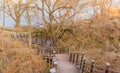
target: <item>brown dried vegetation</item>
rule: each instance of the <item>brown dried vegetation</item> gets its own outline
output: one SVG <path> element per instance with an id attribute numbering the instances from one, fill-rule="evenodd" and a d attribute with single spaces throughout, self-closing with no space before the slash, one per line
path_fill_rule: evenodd
<path id="1" fill-rule="evenodd" d="M 90 64 L 90 60 L 95 59 L 96 61 L 96 67 L 102 69 L 104 69 L 105 65 L 106 61 L 107 62 L 111 63 L 111 69 L 114 70 L 120 71 L 120 17 L 118 16 L 111 16 L 107 15 L 103 16 L 97 15 L 99 16 L 95 16 L 93 19 L 87 20 L 82 21 L 79 25 L 75 25 L 73 29 L 74 31 L 74 35 L 72 35 L 69 33 L 64 34 L 63 38 L 61 39 L 63 40 L 59 40 L 58 45 L 58 47 L 63 46 L 71 46 L 69 47 L 73 50 L 77 50 L 81 52 L 86 52 L 86 56 L 88 59 L 87 58 L 88 64 Z M 92 24 L 91 22 L 92 20 Z M 67 26 L 66 24 L 65 26 Z"/>
<path id="2" fill-rule="evenodd" d="M 2 72 L 5 73 L 47 73 L 48 70 L 46 66 L 46 63 L 43 59 L 41 55 L 42 54 L 36 55 L 36 49 L 30 49 L 28 48 L 28 44 L 21 42 L 17 40 L 14 40 L 8 37 L 7 36 L 5 39 L 5 48 L 0 54 L 0 67 Z M 1 44 L 0 42 L 0 46 L 1 48 Z M 6 35 L 8 36 L 8 34 Z"/>

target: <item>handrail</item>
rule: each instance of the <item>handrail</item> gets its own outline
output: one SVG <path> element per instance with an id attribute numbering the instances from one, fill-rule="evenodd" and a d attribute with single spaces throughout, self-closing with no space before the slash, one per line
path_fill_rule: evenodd
<path id="1" fill-rule="evenodd" d="M 90 68 L 88 69 L 89 73 L 94 73 L 94 72 L 98 66 L 96 65 L 95 64 L 95 60 L 91 60 L 91 62 L 87 62 L 89 61 L 85 58 L 85 52 L 82 52 L 81 57 L 80 59 L 80 52 L 78 57 L 78 52 L 73 52 L 75 51 L 71 52 L 70 51 L 69 60 L 69 61 L 76 65 L 79 69 L 80 69 L 81 73 L 85 73 L 85 68 L 87 68 L 85 67 Z M 110 70 L 110 63 L 106 63 L 106 69 L 104 70 L 100 70 L 104 73 L 112 73 L 110 72 L 115 73 L 120 73 L 120 72 Z M 89 63 L 89 65 L 86 64 Z M 79 65 L 79 66 L 78 67 L 78 65 Z M 87 65 L 88 66 L 86 66 L 86 65 Z M 98 69 L 97 68 L 97 70 L 98 70 Z"/>

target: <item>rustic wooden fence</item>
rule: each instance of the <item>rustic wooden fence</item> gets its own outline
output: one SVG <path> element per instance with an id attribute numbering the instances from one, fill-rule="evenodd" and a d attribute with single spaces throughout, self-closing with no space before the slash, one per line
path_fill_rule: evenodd
<path id="1" fill-rule="evenodd" d="M 35 44 L 36 44 L 45 48 L 54 47 L 55 46 L 57 41 L 52 37 L 32 37 L 31 41 L 32 39 L 32 42 L 30 43 Z M 14 34 L 11 34 L 11 37 L 15 39 L 17 39 L 21 41 L 28 42 L 29 41 L 29 37 L 27 33 L 18 33 Z"/>
<path id="2" fill-rule="evenodd" d="M 11 37 L 15 39 L 22 40 L 20 41 L 28 42 L 28 38 L 29 38 L 27 33 L 15 33 L 17 34 L 13 33 L 15 34 L 11 34 Z"/>
<path id="3" fill-rule="evenodd" d="M 91 60 L 89 64 L 87 64 L 89 60 L 86 59 L 85 54 L 84 52 L 80 53 L 81 52 L 69 52 L 69 61 L 72 63 L 76 65 L 76 67 L 80 69 L 81 73 L 120 73 L 120 72 L 114 71 L 110 69 L 110 63 L 106 63 L 106 68 L 103 70 L 101 70 L 97 69 L 97 65 L 95 65 L 95 60 Z"/>

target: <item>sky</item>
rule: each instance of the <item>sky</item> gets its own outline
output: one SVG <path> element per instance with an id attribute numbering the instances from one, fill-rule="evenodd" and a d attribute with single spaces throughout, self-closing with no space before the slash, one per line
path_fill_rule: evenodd
<path id="1" fill-rule="evenodd" d="M 14 22 L 11 18 L 7 16 L 5 22 L 6 20 L 5 25 L 5 27 L 14 27 L 15 23 Z M 91 11 L 87 9 L 90 7 L 86 8 L 83 10 L 84 15 L 83 13 L 82 17 L 86 19 L 86 18 L 91 17 L 89 16 L 93 13 L 92 9 Z M 113 0 L 113 6 L 115 7 L 119 7 L 120 9 L 120 0 Z M 2 15 L 0 15 L 0 26 L 2 26 L 3 20 Z M 26 20 L 25 19 L 21 19 L 21 24 L 25 25 L 26 24 Z M 84 11 L 87 11 L 87 13 L 84 13 Z"/>

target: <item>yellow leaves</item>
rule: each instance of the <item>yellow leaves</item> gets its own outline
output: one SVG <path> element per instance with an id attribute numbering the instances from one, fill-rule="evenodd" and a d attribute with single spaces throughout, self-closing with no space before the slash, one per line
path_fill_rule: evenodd
<path id="1" fill-rule="evenodd" d="M 110 7 L 108 11 L 110 16 L 111 15 L 114 16 L 112 15 L 119 16 L 119 10 L 118 9 L 114 7 Z"/>

